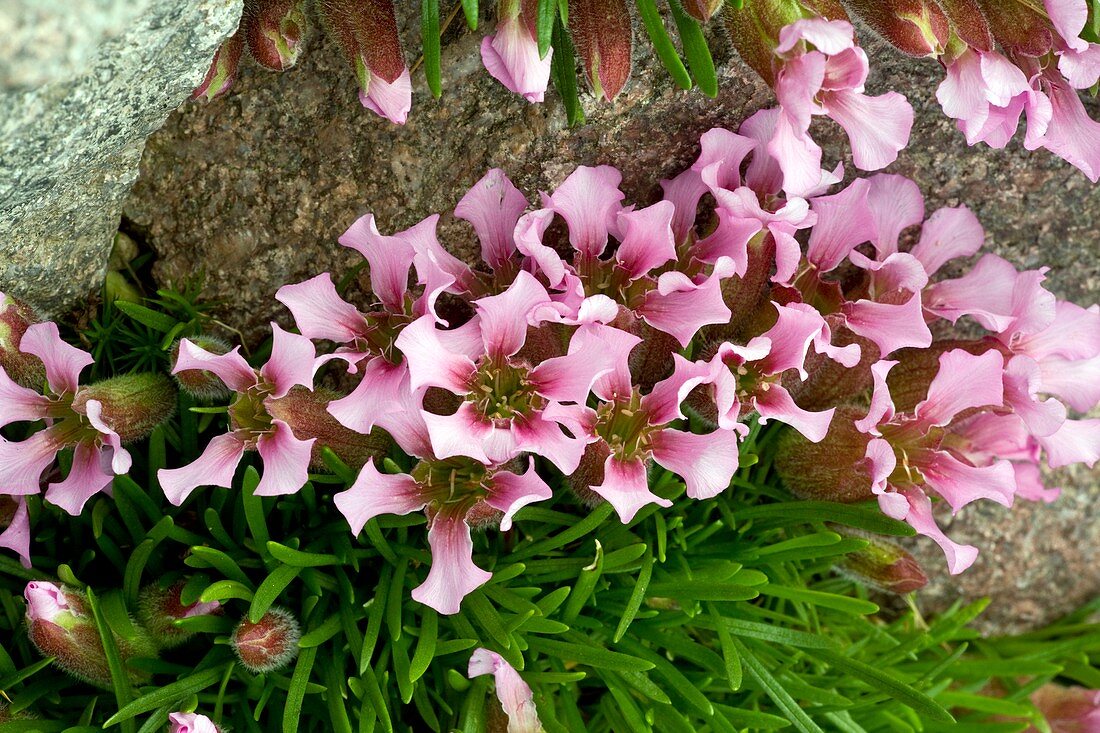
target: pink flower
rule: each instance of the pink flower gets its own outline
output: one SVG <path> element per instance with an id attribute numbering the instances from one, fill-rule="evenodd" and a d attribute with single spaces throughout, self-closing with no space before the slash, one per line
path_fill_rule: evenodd
<path id="1" fill-rule="evenodd" d="M 797 21 L 781 29 L 775 53 L 779 60 L 775 84 L 780 113 L 767 149 L 783 171 L 783 189 L 790 194 L 803 195 L 817 187 L 820 180 L 821 150 L 808 134 L 812 115 L 826 115 L 843 127 L 851 144 L 854 165 L 864 170 L 877 170 L 894 161 L 898 153 L 907 143 L 913 120 L 912 108 L 901 94 L 890 92 L 874 98 L 862 93 L 869 68 L 866 55 L 855 43 L 853 28 L 847 21 L 810 18 Z"/>
<path id="2" fill-rule="evenodd" d="M 501 706 L 508 717 L 508 733 L 540 733 L 544 731 L 538 716 L 531 689 L 514 668 L 498 654 L 484 648 L 478 648 L 472 653 L 468 667 L 467 676 L 471 679 L 484 675 L 493 675 L 496 688 L 496 694 Z"/>
<path id="3" fill-rule="evenodd" d="M 24 596 L 27 603 L 27 617 L 30 622 L 43 621 L 53 623 L 62 623 L 70 617 L 83 615 L 82 604 L 76 603 L 65 594 L 63 588 L 46 581 L 32 581 L 26 585 Z"/>
<path id="4" fill-rule="evenodd" d="M 200 457 L 188 466 L 157 471 L 159 481 L 168 501 L 178 506 L 199 486 L 230 487 L 237 467 L 245 452 L 252 450 L 259 452 L 265 470 L 255 493 L 261 496 L 272 496 L 297 492 L 307 481 L 314 439 L 300 440 L 285 421 L 271 416 L 270 408 L 297 385 L 312 390 L 316 348 L 308 338 L 287 332 L 272 322 L 273 342 L 271 357 L 261 369 L 255 369 L 247 363 L 237 348 L 223 355 L 212 354 L 185 339 L 180 342 L 179 356 L 173 371 L 200 369 L 211 372 L 220 378 L 236 395 L 229 409 L 230 432 L 213 438 Z"/>
<path id="5" fill-rule="evenodd" d="M 544 287 L 531 274 L 521 271 L 506 292 L 473 301 L 478 315 L 458 330 L 440 330 L 431 316 L 423 316 L 405 328 L 395 342 L 407 359 L 414 394 L 430 386 L 444 389 L 464 399 L 452 415 L 424 414 L 435 455 L 441 458 L 463 456 L 496 462 L 506 461 L 525 451 L 543 455 L 565 473 L 574 471 L 584 449 L 584 439 L 566 434 L 551 413 L 581 410 L 596 378 L 612 369 L 617 355 L 601 335 L 603 327 L 594 326 L 577 330 L 571 338 L 567 353 L 535 364 L 521 354 L 530 328 L 537 328 L 546 320 L 557 320 L 558 312 Z"/>
<path id="6" fill-rule="evenodd" d="M 1039 709 L 1053 733 L 1096 733 L 1100 728 L 1100 690 L 1092 690 L 1076 686 L 1067 687 L 1053 683 L 1047 683 L 1031 694 L 1031 701 Z M 1024 733 L 1034 733 L 1039 730 L 1032 725 Z M 1048 6 L 1052 3 L 1048 0 Z"/>
<path id="7" fill-rule="evenodd" d="M 31 568 L 30 551 L 31 530 L 26 500 L 24 496 L 10 497 L 0 494 L 0 527 L 4 527 L 0 534 L 0 546 L 13 551 L 20 557 L 21 564 L 27 568 Z"/>
<path id="8" fill-rule="evenodd" d="M 507 531 L 516 512 L 529 503 L 550 498 L 552 491 L 534 471 L 533 459 L 528 459 L 526 471 L 520 474 L 464 457 L 440 459 L 427 455 L 407 474 L 383 474 L 369 461 L 351 487 L 335 496 L 334 502 L 357 535 L 371 518 L 386 514 L 402 515 L 425 510 L 430 520 L 428 538 L 433 557 L 427 579 L 411 593 L 414 599 L 444 614 L 458 613 L 463 597 L 490 580 L 491 574 L 474 565 L 471 523 L 481 525 L 498 517 L 500 529 Z"/>
<path id="9" fill-rule="evenodd" d="M 0 368 L 0 427 L 19 421 L 47 420 L 49 426 L 21 442 L 13 442 L 0 438 L 0 484 L 9 495 L 26 495 L 38 493 L 43 472 L 52 465 L 58 452 L 66 448 L 73 448 L 72 466 L 66 479 L 48 484 L 46 498 L 74 516 L 80 513 L 84 505 L 93 495 L 108 488 L 115 475 L 127 473 L 131 464 L 130 455 L 121 445 L 119 434 L 104 420 L 103 405 L 99 400 L 86 398 L 79 381 L 79 373 L 93 362 L 91 355 L 61 341 L 55 323 L 41 323 L 28 327 L 21 341 L 21 351 L 39 357 L 45 366 L 50 394 L 43 395 L 17 385 Z"/>
<path id="10" fill-rule="evenodd" d="M 169 714 L 169 733 L 219 733 L 220 729 L 207 716 L 198 714 L 193 712 L 189 713 L 176 712 Z"/>
<path id="11" fill-rule="evenodd" d="M 539 57 L 536 26 L 537 0 L 502 0 L 499 6 L 497 32 L 483 39 L 481 46 L 481 59 L 489 73 L 511 91 L 521 95 L 531 103 L 542 102 L 550 78 L 552 50 L 548 51 L 543 59 Z"/>

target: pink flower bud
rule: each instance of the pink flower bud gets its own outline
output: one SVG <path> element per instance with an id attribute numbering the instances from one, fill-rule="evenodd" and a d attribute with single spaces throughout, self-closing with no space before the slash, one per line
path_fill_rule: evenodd
<path id="1" fill-rule="evenodd" d="M 267 406 L 271 418 L 284 421 L 299 440 L 314 440 L 311 458 L 312 465 L 319 467 L 325 466 L 320 454 L 323 448 L 328 447 L 347 465 L 356 469 L 361 468 L 371 458 L 379 460 L 388 453 L 393 442 L 383 430 L 374 429 L 368 434 L 363 434 L 345 427 L 329 412 L 328 405 L 341 396 L 333 391 L 322 388 L 311 391 L 301 387 L 295 387 L 284 397 L 270 401 Z"/>
<path id="2" fill-rule="evenodd" d="M 191 396 L 201 400 L 213 400 L 224 399 L 229 396 L 230 391 L 223 381 L 211 371 L 197 369 L 174 371 L 179 355 L 180 343 L 178 339 L 173 345 L 170 352 L 170 360 L 173 365 L 173 373 L 180 388 Z M 216 337 L 205 335 L 199 335 L 188 339 L 211 354 L 224 355 L 232 349 L 225 341 Z"/>
<path id="3" fill-rule="evenodd" d="M 145 373 L 119 376 L 81 387 L 74 398 L 72 407 L 77 413 L 87 414 L 89 401 L 98 402 L 101 408 L 99 419 L 118 435 L 121 442 L 126 443 L 142 439 L 172 416 L 175 411 L 177 399 L 177 391 L 170 379 L 160 373 Z"/>
<path id="4" fill-rule="evenodd" d="M 922 567 L 914 557 L 900 546 L 870 534 L 845 530 L 841 534 L 867 540 L 869 544 L 865 548 L 849 554 L 835 567 L 838 571 L 870 587 L 884 591 L 901 595 L 918 590 L 927 584 L 928 579 Z"/>
<path id="5" fill-rule="evenodd" d="M 20 351 L 21 338 L 29 326 L 40 321 L 28 304 L 0 291 L 0 366 L 15 383 L 33 389 L 39 389 L 45 380 L 45 370 L 41 360 L 34 356 Z"/>
<path id="6" fill-rule="evenodd" d="M 779 441 L 776 450 L 775 467 L 780 477 L 791 492 L 801 498 L 847 503 L 872 499 L 872 478 L 865 466 L 865 457 L 870 436 L 859 432 L 855 425 L 865 411 L 859 408 L 841 407 L 836 410 L 828 432 L 823 440 L 814 444 L 794 429 L 785 431 Z"/>
<path id="7" fill-rule="evenodd" d="M 1100 729 L 1100 690 L 1091 690 L 1078 686 L 1068 687 L 1048 682 L 1031 695 L 1031 700 L 1041 712 L 1054 733 L 1094 733 Z M 1038 730 L 1032 726 L 1027 732 Z"/>
<path id="8" fill-rule="evenodd" d="M 272 607 L 258 622 L 252 623 L 248 618 L 242 619 L 232 636 L 232 645 L 240 661 L 246 668 L 255 673 L 263 673 L 281 669 L 297 656 L 299 650 L 300 630 L 299 623 L 289 611 L 280 607 Z"/>
<path id="9" fill-rule="evenodd" d="M 190 638 L 194 634 L 176 626 L 175 622 L 182 619 L 221 613 L 220 602 L 198 603 L 184 605 L 180 597 L 185 584 L 182 580 L 164 588 L 156 583 L 147 586 L 140 594 L 138 619 L 150 633 L 156 643 L 165 648 L 176 646 Z"/>
<path id="10" fill-rule="evenodd" d="M 613 100 L 625 85 L 630 75 L 632 60 L 632 27 L 631 18 L 625 0 L 569 0 L 569 27 L 578 52 L 584 64 L 586 77 L 594 94 L 608 101 Z"/>
<path id="11" fill-rule="evenodd" d="M 757 0 L 745 3 L 738 9 L 728 3 L 725 12 L 726 24 L 733 44 L 741 58 L 770 85 L 774 86 L 776 74 L 774 50 L 778 43 L 780 29 L 803 18 L 798 4 L 781 0 Z"/>
<path id="12" fill-rule="evenodd" d="M 207 716 L 194 713 L 177 712 L 169 714 L 169 733 L 221 733 L 221 729 L 212 722 Z"/>
<path id="13" fill-rule="evenodd" d="M 284 71 L 294 66 L 301 51 L 301 45 L 306 27 L 306 20 L 303 10 L 304 0 L 248 0 L 245 5 L 244 17 L 242 22 L 250 54 L 260 65 L 275 71 Z"/>
<path id="14" fill-rule="evenodd" d="M 192 92 L 191 99 L 195 100 L 200 99 L 209 102 L 227 93 L 239 75 L 239 67 L 245 44 L 243 31 L 238 30 L 235 34 L 225 41 L 216 53 L 209 69 L 202 83 Z"/>
<path id="15" fill-rule="evenodd" d="M 867 23 L 890 43 L 903 52 L 913 56 L 938 56 L 946 46 L 950 37 L 950 27 L 946 14 L 936 3 L 929 0 L 851 0 L 849 4 L 855 14 Z"/>
<path id="16" fill-rule="evenodd" d="M 40 653 L 53 658 L 58 666 L 74 676 L 96 686 L 111 690 L 111 676 L 100 636 L 82 593 L 44 581 L 31 581 L 26 588 L 28 636 Z M 147 638 L 139 636 L 132 639 L 124 639 L 116 635 L 115 640 L 120 655 L 124 662 L 136 656 L 152 656 L 152 647 Z M 130 680 L 137 683 L 148 680 L 148 674 L 127 665 Z"/>

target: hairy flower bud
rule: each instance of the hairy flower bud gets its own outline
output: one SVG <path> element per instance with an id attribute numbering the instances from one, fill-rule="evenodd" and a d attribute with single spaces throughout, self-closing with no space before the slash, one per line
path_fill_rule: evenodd
<path id="1" fill-rule="evenodd" d="M 847 555 L 836 566 L 836 570 L 858 582 L 879 590 L 901 595 L 918 590 L 927 584 L 928 578 L 918 561 L 908 552 L 899 546 L 880 537 L 866 533 L 845 529 L 840 534 L 866 540 L 869 544 L 862 549 Z"/>
<path id="2" fill-rule="evenodd" d="M 22 301 L 0 291 L 0 366 L 15 383 L 28 388 L 37 389 L 41 387 L 45 379 L 45 370 L 41 360 L 34 356 L 20 351 L 21 339 L 27 328 L 40 320 L 30 306 Z"/>
<path id="3" fill-rule="evenodd" d="M 173 367 L 173 373 L 180 388 L 185 392 L 195 398 L 206 401 L 225 399 L 229 396 L 230 391 L 223 381 L 211 371 L 194 369 L 175 372 L 174 368 L 179 356 L 180 341 L 178 339 L 173 345 L 170 352 L 170 361 Z M 206 335 L 199 335 L 187 339 L 212 354 L 220 355 L 228 353 L 230 349 L 230 345 L 220 338 Z"/>
<path id="4" fill-rule="evenodd" d="M 625 85 L 630 75 L 632 60 L 632 23 L 625 0 L 569 0 L 569 27 L 575 45 L 585 67 L 585 75 L 594 94 L 608 101 L 613 100 Z"/>
<path id="5" fill-rule="evenodd" d="M 102 407 L 102 419 L 108 427 L 115 431 L 123 443 L 133 442 L 148 436 L 153 430 L 171 417 L 175 410 L 177 393 L 175 386 L 169 378 L 159 372 L 118 376 L 83 387 L 77 393 L 73 401 L 73 409 L 79 413 L 86 413 L 88 401 L 98 401 Z"/>
<path id="6" fill-rule="evenodd" d="M 169 733 L 221 733 L 221 729 L 213 723 L 209 717 L 195 713 L 176 712 L 169 714 Z"/>
<path id="7" fill-rule="evenodd" d="M 110 672 L 101 639 L 83 593 L 43 581 L 32 581 L 26 586 L 25 595 L 27 606 L 26 618 L 29 638 L 42 655 L 54 658 L 57 665 L 74 676 L 96 686 L 111 689 L 112 684 Z M 151 654 L 151 646 L 145 638 L 124 639 L 116 635 L 115 640 L 120 655 L 124 662 L 136 656 L 147 656 Z M 146 680 L 147 674 L 127 665 L 127 671 L 131 680 L 136 683 Z"/>
<path id="8" fill-rule="evenodd" d="M 871 477 L 864 465 L 869 436 L 859 432 L 854 423 L 862 417 L 862 411 L 857 408 L 837 408 L 827 434 L 820 442 L 812 443 L 800 433 L 792 429 L 785 430 L 778 441 L 774 465 L 780 477 L 791 492 L 800 498 L 833 501 L 847 503 L 872 499 Z"/>
<path id="9" fill-rule="evenodd" d="M 980 6 L 995 40 L 1011 53 L 1018 53 L 1026 56 L 1039 57 L 1049 52 L 1053 48 L 1054 35 L 1048 18 L 1023 3 L 1000 0 L 977 0 Z"/>
<path id="10" fill-rule="evenodd" d="M 951 23 L 952 29 L 957 36 L 967 45 L 984 53 L 988 53 L 994 50 L 994 44 L 988 22 L 977 0 L 938 0 L 939 4 L 945 12 Z"/>
<path id="11" fill-rule="evenodd" d="M 181 596 L 185 583 L 181 580 L 165 588 L 155 582 L 143 589 L 140 595 L 138 618 L 141 623 L 150 633 L 155 643 L 165 648 L 177 646 L 191 637 L 193 633 L 177 627 L 174 622 L 184 619 L 220 613 L 220 603 L 216 601 L 186 605 L 182 603 Z"/>
<path id="12" fill-rule="evenodd" d="M 587 445 L 577 469 L 567 479 L 570 487 L 581 502 L 590 507 L 594 507 L 605 500 L 599 494 L 592 490 L 591 486 L 598 486 L 604 482 L 604 465 L 606 460 L 611 453 L 607 444 L 601 440 Z"/>
<path id="13" fill-rule="evenodd" d="M 687 12 L 701 22 L 707 22 L 722 6 L 725 0 L 683 0 L 683 7 Z"/>
<path id="14" fill-rule="evenodd" d="M 304 10 L 304 0 L 246 0 L 242 22 L 250 54 L 260 65 L 275 71 L 283 71 L 294 66 L 299 56 L 306 25 Z"/>
<path id="15" fill-rule="evenodd" d="M 281 669 L 297 656 L 299 650 L 300 630 L 299 623 L 289 611 L 280 607 L 272 607 L 258 622 L 252 623 L 248 618 L 242 619 L 232 636 L 232 646 L 241 662 L 246 668 L 255 673 L 263 673 Z"/>
<path id="16" fill-rule="evenodd" d="M 849 0 L 849 6 L 855 14 L 870 26 L 896 48 L 907 54 L 918 57 L 937 56 L 942 53 L 950 38 L 950 27 L 948 19 L 943 10 L 933 0 Z"/>
<path id="17" fill-rule="evenodd" d="M 200 99 L 209 102 L 227 93 L 238 77 L 240 64 L 245 45 L 243 30 L 238 30 L 235 34 L 225 41 L 215 54 L 210 67 L 202 83 L 192 92 L 191 99 L 196 100 Z"/>
<path id="18" fill-rule="evenodd" d="M 312 464 L 317 467 L 325 466 L 320 454 L 323 448 L 330 448 L 345 464 L 359 470 L 371 457 L 379 461 L 388 451 L 392 442 L 383 430 L 374 428 L 368 436 L 351 430 L 340 423 L 328 410 L 329 403 L 341 396 L 336 393 L 322 388 L 312 391 L 296 386 L 284 397 L 268 402 L 268 411 L 272 418 L 285 421 L 299 440 L 316 439 L 313 445 Z"/>

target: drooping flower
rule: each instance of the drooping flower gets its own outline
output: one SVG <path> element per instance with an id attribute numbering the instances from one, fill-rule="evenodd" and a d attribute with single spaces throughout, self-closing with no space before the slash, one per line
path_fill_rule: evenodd
<path id="1" fill-rule="evenodd" d="M 126 375 L 90 385 L 79 384 L 80 372 L 93 362 L 91 355 L 62 341 L 55 323 L 40 323 L 29 326 L 21 338 L 20 351 L 38 357 L 44 366 L 49 392 L 45 395 L 18 385 L 0 368 L 0 427 L 23 421 L 47 421 L 47 426 L 19 443 L 0 438 L 0 483 L 7 494 L 19 496 L 39 493 L 43 473 L 54 464 L 58 452 L 70 447 L 73 451 L 72 467 L 64 480 L 49 482 L 45 499 L 76 516 L 91 497 L 108 488 L 115 475 L 127 473 L 132 461 L 123 444 L 145 437 L 175 409 L 175 388 L 160 374 Z"/>
<path id="2" fill-rule="evenodd" d="M 265 468 L 256 492 L 259 496 L 272 496 L 297 492 L 306 482 L 315 438 L 299 439 L 286 421 L 271 414 L 275 402 L 286 397 L 296 385 L 312 390 L 315 365 L 315 347 L 309 339 L 283 330 L 276 324 L 272 324 L 273 342 L 271 357 L 261 369 L 255 369 L 248 364 L 237 347 L 225 354 L 211 354 L 184 338 L 173 372 L 198 369 L 215 373 L 236 395 L 229 409 L 230 432 L 213 438 L 200 457 L 186 467 L 158 470 L 158 479 L 165 494 L 171 503 L 179 505 L 199 486 L 230 487 L 238 464 L 247 450 L 258 451 Z"/>
<path id="3" fill-rule="evenodd" d="M 306 24 L 304 12 L 304 0 L 246 0 L 241 24 L 251 57 L 264 67 L 276 71 L 284 71 L 294 66 L 300 53 Z M 214 65 L 219 62 L 216 55 Z"/>
<path id="4" fill-rule="evenodd" d="M 484 648 L 477 648 L 472 654 L 468 665 L 467 676 L 471 679 L 485 675 L 493 675 L 496 688 L 496 695 L 508 719 L 507 733 L 541 733 L 545 730 L 540 722 L 531 689 L 514 668 L 498 654 Z"/>
<path id="5" fill-rule="evenodd" d="M 169 733 L 221 733 L 221 729 L 207 716 L 195 713 L 174 712 L 169 714 Z"/>
<path id="6" fill-rule="evenodd" d="M 498 22 L 496 32 L 484 38 L 481 45 L 482 62 L 491 75 L 511 91 L 522 96 L 530 102 L 542 102 L 550 77 L 552 49 L 547 51 L 545 57 L 539 56 L 536 25 L 538 0 L 499 0 L 497 14 Z"/>

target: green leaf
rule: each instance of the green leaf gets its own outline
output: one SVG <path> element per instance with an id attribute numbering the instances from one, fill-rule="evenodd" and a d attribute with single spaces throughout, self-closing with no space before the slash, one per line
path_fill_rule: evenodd
<path id="1" fill-rule="evenodd" d="M 288 547 L 273 541 L 268 541 L 266 545 L 268 550 L 275 559 L 284 564 L 300 568 L 341 564 L 339 560 L 335 555 L 330 554 L 307 552 Z"/>
<path id="2" fill-rule="evenodd" d="M 132 302 L 117 300 L 113 305 L 118 309 L 132 319 L 159 332 L 168 333 L 178 325 L 179 321 L 173 317 Z"/>
<path id="3" fill-rule="evenodd" d="M 867 615 L 877 613 L 880 608 L 875 604 L 866 600 L 824 592 L 778 585 L 761 586 L 760 594 L 791 601 L 806 603 L 856 615 Z"/>
<path id="4" fill-rule="evenodd" d="M 692 88 L 692 80 L 669 36 L 656 5 L 655 0 L 636 0 L 637 5 L 642 22 L 645 27 L 655 51 L 677 85 L 684 90 Z"/>
<path id="5" fill-rule="evenodd" d="M 231 580 L 221 580 L 213 583 L 206 588 L 200 596 L 200 600 L 205 603 L 216 601 L 222 602 L 229 599 L 236 599 L 251 602 L 254 596 L 253 590 L 239 582 Z"/>
<path id="6" fill-rule="evenodd" d="M 603 546 L 597 538 L 595 542 L 595 558 L 590 564 L 582 568 L 569 597 L 562 612 L 562 622 L 567 623 L 574 621 L 591 596 L 603 570 L 604 558 Z"/>
<path id="7" fill-rule="evenodd" d="M 260 478 L 258 472 L 254 466 L 248 466 L 245 470 L 242 480 L 242 489 L 241 493 L 242 503 L 249 530 L 258 548 L 265 548 L 270 537 L 266 522 L 266 514 L 264 510 L 262 498 L 255 495 L 255 491 L 258 486 Z"/>
<path id="8" fill-rule="evenodd" d="M 576 74 L 576 64 L 573 45 L 560 22 L 555 22 L 552 34 L 552 44 L 554 51 L 551 62 L 551 73 L 555 86 L 562 98 L 566 110 L 569 126 L 583 125 L 585 118 L 579 97 Z"/>
<path id="9" fill-rule="evenodd" d="M 318 646 L 325 643 L 339 632 L 341 628 L 341 617 L 339 612 L 331 615 L 318 627 L 303 635 L 299 643 L 300 648 L 306 648 Z"/>
<path id="10" fill-rule="evenodd" d="M 546 54 L 550 48 L 553 30 L 556 20 L 557 0 L 538 0 L 536 25 L 539 54 L 540 58 L 545 58 Z"/>
<path id="11" fill-rule="evenodd" d="M 529 637 L 528 642 L 530 650 L 567 661 L 575 662 L 596 668 L 609 669 L 615 671 L 630 671 L 643 672 L 655 668 L 653 663 L 634 656 L 611 651 L 594 644 L 584 645 L 536 637 Z"/>
<path id="12" fill-rule="evenodd" d="M 249 612 L 249 618 L 252 623 L 256 623 L 260 620 L 286 588 L 301 572 L 303 568 L 287 565 L 281 565 L 269 574 L 257 589 L 252 599 L 251 606 Z"/>
<path id="13" fill-rule="evenodd" d="M 762 592 L 766 592 L 766 588 L 759 590 L 749 586 L 727 583 L 719 583 L 708 581 L 670 581 L 650 583 L 646 596 L 650 598 L 669 598 L 704 601 L 742 601 L 754 599 Z"/>
<path id="14" fill-rule="evenodd" d="M 121 710 L 132 700 L 133 692 L 129 676 L 119 653 L 114 634 L 108 626 L 102 613 L 98 599 L 94 592 L 89 587 L 86 592 L 89 609 L 91 610 L 107 661 L 113 690 L 117 706 Z M 123 733 L 136 733 L 136 726 L 132 720 L 123 720 L 121 726 Z"/>
<path id="15" fill-rule="evenodd" d="M 681 43 L 691 71 L 701 91 L 709 97 L 716 97 L 718 92 L 718 81 L 712 57 L 699 22 L 684 11 L 679 0 L 669 0 L 671 11 L 679 32 Z"/>
<path id="16" fill-rule="evenodd" d="M 652 550 L 647 549 L 639 574 L 626 607 L 617 626 L 613 641 L 617 644 L 623 637 L 636 616 L 646 595 L 652 575 L 654 560 Z"/>
<path id="17" fill-rule="evenodd" d="M 164 705 L 176 705 L 188 696 L 195 694 L 220 681 L 225 668 L 223 665 L 196 673 L 177 681 L 155 689 L 151 692 L 134 700 L 122 708 L 104 724 L 105 728 L 130 720 L 137 715 L 153 710 Z"/>
<path id="18" fill-rule="evenodd" d="M 301 650 L 286 695 L 283 718 L 283 733 L 296 733 L 299 729 L 299 720 L 311 672 L 317 653 L 317 648 L 312 647 Z"/>
<path id="19" fill-rule="evenodd" d="M 467 24 L 472 31 L 477 29 L 479 17 L 479 4 L 478 0 L 461 0 L 462 6 Z"/>
<path id="20" fill-rule="evenodd" d="M 741 657 L 744 665 L 750 675 L 779 708 L 791 723 L 803 733 L 824 733 L 820 727 L 805 713 L 799 704 L 779 682 L 745 645 L 737 639 L 732 640 Z"/>
<path id="21" fill-rule="evenodd" d="M 440 15 L 439 0 L 422 0 L 421 25 L 421 34 L 425 73 L 428 86 L 434 97 L 439 98 L 441 94 L 441 62 L 440 33 Z"/>
<path id="22" fill-rule="evenodd" d="M 759 505 L 740 510 L 736 514 L 739 521 L 758 518 L 765 519 L 780 519 L 789 524 L 795 522 L 815 523 L 830 522 L 858 528 L 880 534 L 892 536 L 915 536 L 915 530 L 907 524 L 883 515 L 876 504 L 844 504 L 822 501 L 794 501 Z"/>
<path id="23" fill-rule="evenodd" d="M 955 719 L 945 708 L 924 693 L 918 691 L 882 670 L 855 659 L 826 650 L 817 649 L 808 652 L 814 656 L 827 662 L 834 668 L 859 679 L 910 707 L 923 718 L 941 722 L 954 723 Z"/>
<path id="24" fill-rule="evenodd" d="M 427 608 L 423 615 L 418 643 L 410 664 L 410 679 L 414 682 L 422 677 L 435 655 L 436 650 L 438 627 L 438 615 L 433 609 Z"/>

